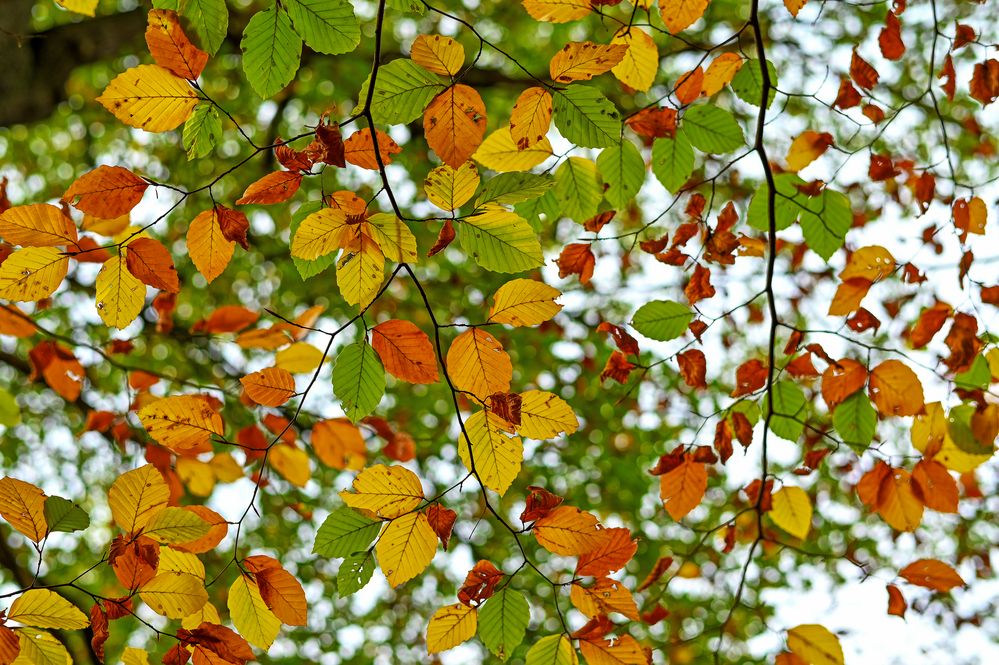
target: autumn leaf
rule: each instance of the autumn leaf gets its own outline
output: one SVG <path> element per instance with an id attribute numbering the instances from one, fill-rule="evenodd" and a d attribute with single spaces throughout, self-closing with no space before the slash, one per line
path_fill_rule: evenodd
<path id="1" fill-rule="evenodd" d="M 437 359 L 434 348 L 426 334 L 410 322 L 401 320 L 390 320 L 377 325 L 372 330 L 372 347 L 379 356 L 385 369 L 395 377 L 410 383 L 434 383 L 438 381 Z"/>
<path id="2" fill-rule="evenodd" d="M 684 517 L 701 502 L 707 487 L 707 472 L 704 464 L 685 457 L 677 467 L 660 477 L 660 496 L 666 510 L 673 519 L 679 521 Z"/>
<path id="3" fill-rule="evenodd" d="M 424 115 L 424 132 L 429 145 L 445 164 L 457 168 L 471 157 L 482 142 L 486 127 L 486 109 L 479 94 L 472 88 L 463 84 L 454 84 L 434 98 L 426 109 Z"/>
<path id="4" fill-rule="evenodd" d="M 909 564 L 899 571 L 899 576 L 913 584 L 945 593 L 956 587 L 966 585 L 961 576 L 949 565 L 936 559 L 921 559 Z"/>
<path id="5" fill-rule="evenodd" d="M 130 126 L 150 132 L 162 132 L 174 129 L 185 121 L 192 113 L 198 101 L 197 93 L 186 81 L 160 65 L 137 65 L 114 78 L 97 100 L 120 121 Z"/>

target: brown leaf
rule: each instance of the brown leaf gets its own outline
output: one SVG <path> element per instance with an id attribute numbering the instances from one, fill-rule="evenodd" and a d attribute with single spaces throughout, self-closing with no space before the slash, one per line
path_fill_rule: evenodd
<path id="1" fill-rule="evenodd" d="M 885 25 L 879 33 L 878 41 L 883 56 L 890 60 L 898 60 L 905 52 L 906 48 L 901 37 L 901 26 L 897 16 L 889 11 L 886 15 Z"/>
<path id="2" fill-rule="evenodd" d="M 488 560 L 479 560 L 467 575 L 457 594 L 459 601 L 467 606 L 479 605 L 493 595 L 496 587 L 505 575 Z"/>
<path id="3" fill-rule="evenodd" d="M 426 514 L 428 521 L 441 543 L 444 551 L 448 551 L 448 545 L 457 516 L 456 512 L 443 506 L 436 502 L 426 510 Z"/>
<path id="4" fill-rule="evenodd" d="M 690 349 L 679 354 L 677 357 L 682 377 L 687 385 L 693 388 L 706 388 L 706 358 L 704 353 L 698 349 Z"/>
<path id="5" fill-rule="evenodd" d="M 852 56 L 850 66 L 850 77 L 859 87 L 869 90 L 873 88 L 879 81 L 879 75 L 875 68 L 866 61 L 854 50 Z"/>
<path id="6" fill-rule="evenodd" d="M 984 62 L 975 65 L 969 88 L 970 94 L 984 106 L 993 102 L 999 95 L 999 59 L 989 59 Z"/>
<path id="7" fill-rule="evenodd" d="M 559 278 L 564 278 L 572 274 L 577 274 L 582 285 L 588 284 L 593 274 L 595 263 L 595 258 L 589 244 L 577 243 L 565 246 L 556 262 L 559 267 Z"/>

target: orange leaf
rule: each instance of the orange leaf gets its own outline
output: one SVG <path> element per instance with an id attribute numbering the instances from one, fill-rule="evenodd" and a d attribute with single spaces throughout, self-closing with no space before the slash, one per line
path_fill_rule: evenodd
<path id="1" fill-rule="evenodd" d="M 850 76 L 854 82 L 862 88 L 870 90 L 878 83 L 879 77 L 879 73 L 854 50 L 852 56 L 850 66 Z"/>
<path id="2" fill-rule="evenodd" d="M 907 608 L 907 603 L 902 593 L 898 587 L 890 583 L 886 588 L 888 595 L 888 603 L 887 614 L 903 617 Z"/>
<path id="3" fill-rule="evenodd" d="M 745 62 L 739 54 L 733 53 L 724 53 L 715 58 L 705 71 L 702 85 L 701 94 L 707 97 L 712 96 L 717 93 L 734 78 Z"/>
<path id="4" fill-rule="evenodd" d="M 301 183 L 303 176 L 299 173 L 291 171 L 278 171 L 267 174 L 247 187 L 242 196 L 234 203 L 238 205 L 253 204 L 272 204 L 286 201 L 296 193 Z"/>
<path id="5" fill-rule="evenodd" d="M 344 157 L 347 162 L 366 169 L 375 170 L 379 168 L 374 149 L 374 144 L 370 128 L 365 128 L 352 134 L 344 143 Z M 391 155 L 400 153 L 402 149 L 385 133 L 380 130 L 376 130 L 379 154 L 383 165 L 392 163 Z"/>
<path id="6" fill-rule="evenodd" d="M 194 326 L 196 330 L 210 333 L 226 333 L 237 332 L 255 323 L 260 317 L 259 313 L 237 305 L 225 305 L 214 310 L 208 318 Z"/>
<path id="7" fill-rule="evenodd" d="M 192 44 L 180 26 L 176 12 L 163 9 L 154 9 L 149 12 L 147 29 L 145 35 L 147 46 L 156 63 L 183 78 L 191 80 L 198 79 L 210 56 Z"/>
<path id="8" fill-rule="evenodd" d="M 828 314 L 832 316 L 845 316 L 850 314 L 856 310 L 867 293 L 873 284 L 870 280 L 861 278 L 847 280 L 840 284 L 829 307 Z"/>
<path id="9" fill-rule="evenodd" d="M 193 263 L 209 284 L 222 273 L 232 258 L 235 243 L 225 238 L 220 223 L 220 216 L 224 209 L 221 205 L 199 213 L 189 226 L 187 234 L 187 242 L 188 252 Z"/>
<path id="10" fill-rule="evenodd" d="M 384 367 L 393 376 L 409 383 L 422 384 L 434 383 L 438 381 L 437 359 L 434 348 L 427 335 L 411 322 L 403 320 L 390 320 L 377 325 L 372 330 L 371 344 L 381 360 Z"/>
<path id="11" fill-rule="evenodd" d="M 660 477 L 660 495 L 666 510 L 674 520 L 679 521 L 698 505 L 704 496 L 707 486 L 707 474 L 705 464 L 693 461 L 690 457 L 684 457 L 683 461 L 674 469 Z"/>
<path id="12" fill-rule="evenodd" d="M 85 213 L 101 219 L 113 219 L 127 214 L 139 203 L 149 183 L 127 169 L 116 166 L 106 166 L 102 165 L 76 179 L 62 196 L 62 201 L 71 202 L 77 199 L 73 206 Z"/>
<path id="13" fill-rule="evenodd" d="M 367 453 L 364 440 L 359 429 L 348 420 L 340 418 L 318 422 L 312 429 L 311 438 L 311 444 L 318 458 L 326 465 L 336 469 L 348 469 L 357 471 L 363 468 Z"/>
<path id="14" fill-rule="evenodd" d="M 940 330 L 953 311 L 949 303 L 937 302 L 934 306 L 924 310 L 908 335 L 910 345 L 915 349 L 924 348 Z"/>
<path id="15" fill-rule="evenodd" d="M 923 512 L 923 506 L 912 490 L 910 474 L 902 469 L 892 469 L 882 480 L 877 493 L 878 512 L 887 523 L 898 531 L 914 531 L 920 524 Z"/>
<path id="16" fill-rule="evenodd" d="M 619 613 L 635 621 L 640 620 L 637 606 L 631 593 L 619 581 L 607 578 L 601 578 L 591 587 L 583 587 L 576 582 L 571 585 L 570 598 L 573 604 L 581 613 L 591 618 L 601 615 L 607 615 L 613 612 Z"/>
<path id="17" fill-rule="evenodd" d="M 901 37 L 901 26 L 899 20 L 895 14 L 889 11 L 886 15 L 885 25 L 879 33 L 878 41 L 883 56 L 890 60 L 898 60 L 905 52 L 906 48 Z"/>
<path id="18" fill-rule="evenodd" d="M 245 558 L 244 563 L 249 570 L 255 573 L 255 578 L 262 598 L 267 606 L 282 623 L 292 626 L 304 626 L 307 622 L 308 607 L 304 591 L 299 581 L 290 573 L 282 567 L 276 559 L 259 555 Z"/>
<path id="19" fill-rule="evenodd" d="M 455 84 L 436 96 L 427 107 L 424 114 L 424 132 L 428 144 L 443 162 L 456 169 L 469 159 L 482 142 L 486 129 L 486 110 L 479 93 L 467 85 Z"/>
<path id="20" fill-rule="evenodd" d="M 296 394 L 295 384 L 293 375 L 285 369 L 270 367 L 245 376 L 240 381 L 249 398 L 262 405 L 275 407 L 283 404 Z"/>
<path id="21" fill-rule="evenodd" d="M 589 244 L 578 243 L 565 246 L 556 262 L 559 268 L 559 278 L 564 278 L 572 274 L 579 275 L 580 284 L 585 285 L 589 283 L 594 271 L 595 259 Z"/>
<path id="22" fill-rule="evenodd" d="M 611 639 L 584 639 L 579 642 L 581 652 L 588 665 L 644 665 L 649 662 L 640 644 L 631 635 L 622 635 Z"/>
<path id="23" fill-rule="evenodd" d="M 834 410 L 836 406 L 848 397 L 862 388 L 866 384 L 868 375 L 867 369 L 859 363 L 850 359 L 844 358 L 829 366 L 822 374 L 822 395 L 830 411 Z"/>
<path id="24" fill-rule="evenodd" d="M 451 344 L 446 359 L 446 366 L 452 380 L 457 389 L 470 392 L 481 399 L 498 392 L 504 393 L 509 391 L 513 371 L 511 359 L 502 346 L 492 335 L 478 328 L 472 328 L 460 334 Z"/>
<path id="25" fill-rule="evenodd" d="M 606 45 L 586 41 L 582 42 L 570 42 L 554 55 L 550 62 L 550 74 L 553 81 L 560 83 L 569 83 L 574 81 L 589 80 L 596 76 L 609 71 L 622 60 L 628 50 L 628 46 L 624 44 L 614 44 Z"/>
<path id="26" fill-rule="evenodd" d="M 899 360 L 888 360 L 883 362 L 871 372 L 869 388 L 870 397 L 880 413 L 884 415 L 912 416 L 924 412 L 924 397 L 922 385 L 915 373 Z"/>
<path id="27" fill-rule="evenodd" d="M 126 246 L 126 265 L 129 272 L 144 283 L 155 288 L 172 293 L 177 293 L 180 288 L 177 274 L 172 257 L 166 247 L 156 240 L 144 237 L 135 239 Z"/>
<path id="28" fill-rule="evenodd" d="M 942 592 L 947 592 L 956 587 L 966 585 L 963 579 L 949 564 L 933 559 L 921 559 L 909 564 L 899 572 L 900 576 L 910 583 L 927 588 Z"/>
<path id="29" fill-rule="evenodd" d="M 576 574 L 581 575 L 599 577 L 605 576 L 624 567 L 637 551 L 638 541 L 632 538 L 630 530 L 622 527 L 617 527 L 603 530 L 607 535 L 605 542 L 593 550 L 582 555 L 577 563 Z"/>
<path id="30" fill-rule="evenodd" d="M 926 507 L 940 512 L 951 513 L 956 513 L 958 508 L 959 492 L 957 484 L 945 466 L 939 462 L 927 459 L 922 459 L 915 466 L 912 473 L 912 485 L 915 495 Z"/>
<path id="31" fill-rule="evenodd" d="M 607 535 L 598 525 L 598 521 L 595 516 L 576 507 L 563 505 L 557 507 L 536 521 L 533 530 L 535 536 L 539 544 L 550 552 L 566 556 L 579 556 L 597 549 L 606 541 Z"/>
<path id="32" fill-rule="evenodd" d="M 688 105 L 700 97 L 704 79 L 704 73 L 702 67 L 697 68 L 680 76 L 677 80 L 674 90 L 676 96 L 681 105 Z"/>
<path id="33" fill-rule="evenodd" d="M 546 90 L 540 87 L 532 87 L 524 91 L 518 98 L 511 112 L 509 127 L 511 135 L 519 150 L 523 150 L 541 141 L 549 131 L 553 110 L 553 104 L 551 94 Z"/>

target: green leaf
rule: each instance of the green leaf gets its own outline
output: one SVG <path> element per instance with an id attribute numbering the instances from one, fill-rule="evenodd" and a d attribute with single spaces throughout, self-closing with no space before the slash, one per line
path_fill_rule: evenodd
<path id="1" fill-rule="evenodd" d="M 241 42 L 241 49 L 243 53 L 243 68 L 249 83 L 260 96 L 266 99 L 280 91 L 292 81 L 299 68 L 302 46 L 302 41 L 293 28 L 289 15 L 272 7 L 254 15 L 247 24 Z"/>
<path id="2" fill-rule="evenodd" d="M 578 660 L 571 642 L 564 634 L 546 636 L 537 640 L 529 650 L 526 656 L 526 665 L 576 665 Z"/>
<path id="3" fill-rule="evenodd" d="M 693 149 L 684 132 L 677 131 L 675 138 L 664 137 L 656 139 L 653 144 L 651 170 L 656 177 L 668 191 L 675 194 L 689 180 L 694 168 L 694 154 Z"/>
<path id="4" fill-rule="evenodd" d="M 773 434 L 793 442 L 798 440 L 803 432 L 807 401 L 803 391 L 797 384 L 787 381 L 782 381 L 774 384 L 772 389 L 773 401 L 773 414 L 770 419 L 769 428 Z M 763 414 L 767 413 L 769 394 L 763 401 Z"/>
<path id="5" fill-rule="evenodd" d="M 371 104 L 372 116 L 377 124 L 406 124 L 420 117 L 432 99 L 446 87 L 440 77 L 424 69 L 408 59 L 396 59 L 379 68 Z M 363 108 L 367 97 L 369 80 L 365 80 L 359 93 L 359 108 Z"/>
<path id="6" fill-rule="evenodd" d="M 867 448 L 872 442 L 877 427 L 877 414 L 870 400 L 865 391 L 861 390 L 853 394 L 837 405 L 833 413 L 833 426 L 843 441 L 852 447 L 863 449 Z"/>
<path id="7" fill-rule="evenodd" d="M 462 220 L 460 227 L 460 242 L 463 249 L 482 267 L 495 272 L 510 273 L 520 272 L 540 266 L 545 262 L 537 235 L 528 222 L 516 214 L 496 206 L 486 206 L 484 211 Z"/>
<path id="8" fill-rule="evenodd" d="M 344 412 L 355 423 L 372 412 L 381 400 L 385 387 L 385 376 L 384 371 L 374 351 L 367 343 L 363 341 L 346 346 L 339 351 L 332 374 L 334 393 L 341 401 Z"/>
<path id="9" fill-rule="evenodd" d="M 591 160 L 580 157 L 571 157 L 560 165 L 555 175 L 556 183 L 554 193 L 563 214 L 577 222 L 582 223 L 597 214 L 597 207 L 602 199 L 602 189 L 598 177 L 597 166 Z"/>
<path id="10" fill-rule="evenodd" d="M 374 558 L 371 551 L 364 551 L 348 555 L 341 564 L 337 573 L 337 586 L 338 594 L 342 597 L 348 596 L 364 588 L 371 579 L 375 566 Z"/>
<path id="11" fill-rule="evenodd" d="M 15 426 L 21 422 L 20 408 L 15 399 L 7 390 L 0 388 L 0 425 L 7 427 L 11 427 Z"/>
<path id="12" fill-rule="evenodd" d="M 947 422 L 947 432 L 956 447 L 966 453 L 974 455 L 991 455 L 995 449 L 993 441 L 982 441 L 977 438 L 971 425 L 971 421 L 976 411 L 974 404 L 961 404 L 952 408 L 949 414 Z"/>
<path id="13" fill-rule="evenodd" d="M 336 251 L 312 260 L 308 260 L 292 257 L 294 264 L 302 279 L 307 280 L 321 273 L 334 264 L 336 259 Z M 290 226 L 290 232 L 292 239 L 305 218 L 322 208 L 322 201 L 308 201 L 299 206 L 292 216 Z"/>
<path id="14" fill-rule="evenodd" d="M 731 82 L 731 86 L 736 95 L 744 101 L 755 106 L 759 106 L 761 101 L 763 81 L 759 59 L 750 59 L 743 64 Z M 767 67 L 771 86 L 768 93 L 767 107 L 770 107 L 774 99 L 778 82 L 777 72 L 772 62 L 768 60 Z"/>
<path id="15" fill-rule="evenodd" d="M 826 261 L 843 245 L 847 231 L 852 227 L 853 217 L 849 199 L 846 195 L 826 188 L 818 197 L 805 197 L 804 202 L 805 206 L 800 215 L 799 222 L 808 246 Z"/>
<path id="16" fill-rule="evenodd" d="M 418 0 L 387 0 L 387 6 L 398 11 L 414 13 L 421 15 L 425 14 L 427 8 Z"/>
<path id="17" fill-rule="evenodd" d="M 479 195 L 474 202 L 476 207 L 491 203 L 512 205 L 539 197 L 552 188 L 555 183 L 554 178 L 547 174 L 534 174 L 526 172 L 510 172 L 499 174 L 485 182 Z"/>
<path id="18" fill-rule="evenodd" d="M 992 380 L 988 363 L 984 356 L 978 354 L 970 367 L 967 371 L 957 374 L 954 378 L 955 385 L 960 389 L 969 390 L 981 389 L 986 391 Z"/>
<path id="19" fill-rule="evenodd" d="M 189 160 L 205 157 L 211 153 L 221 138 L 222 130 L 221 120 L 216 107 L 209 103 L 202 103 L 195 107 L 194 112 L 185 123 L 183 133 L 183 144 Z"/>
<path id="20" fill-rule="evenodd" d="M 478 635 L 483 644 L 502 661 L 508 660 L 514 649 L 522 643 L 530 618 L 530 608 L 528 602 L 522 593 L 507 587 L 497 593 L 482 606 L 478 615 Z"/>
<path id="21" fill-rule="evenodd" d="M 706 153 L 726 153 L 731 152 L 745 145 L 745 140 L 741 126 L 730 112 L 719 107 L 711 105 L 699 105 L 687 109 L 682 120 L 682 127 L 685 132 L 690 143 L 699 150 Z"/>
<path id="22" fill-rule="evenodd" d="M 624 208 L 628 206 L 640 189 L 645 179 L 645 163 L 639 150 L 634 144 L 627 140 L 623 140 L 618 144 L 604 149 L 598 157 L 596 163 L 606 187 L 604 197 L 614 206 L 618 208 Z"/>
<path id="23" fill-rule="evenodd" d="M 360 42 L 361 35 L 359 21 L 355 16 L 352 5 L 346 0 L 285 0 L 282 4 L 290 16 L 294 29 L 310 48 L 320 53 L 335 55 L 347 53 L 354 50 Z"/>
<path id="24" fill-rule="evenodd" d="M 90 519 L 88 514 L 76 504 L 62 497 L 56 496 L 48 496 L 44 504 L 44 515 L 49 531 L 72 532 L 86 529 L 90 524 Z"/>
<path id="25" fill-rule="evenodd" d="M 380 531 L 382 523 L 378 521 L 372 520 L 347 507 L 341 507 L 331 512 L 317 531 L 312 553 L 331 558 L 346 557 L 354 553 L 367 550 Z"/>
<path id="26" fill-rule="evenodd" d="M 618 144 L 621 140 L 621 124 L 618 112 L 613 103 L 595 88 L 583 85 L 573 85 L 555 93 L 553 103 L 553 120 L 560 133 L 568 140 L 582 147 L 600 148 Z"/>
<path id="27" fill-rule="evenodd" d="M 668 300 L 657 300 L 646 303 L 635 314 L 632 321 L 632 326 L 639 332 L 648 338 L 660 341 L 666 341 L 678 338 L 683 335 L 694 316 L 693 311 L 687 306 L 677 302 Z"/>
<path id="28" fill-rule="evenodd" d="M 187 19 L 199 41 L 202 49 L 213 55 L 218 51 L 227 34 L 229 15 L 225 0 L 153 0 L 153 7 L 160 9 L 171 9 Z"/>
<path id="29" fill-rule="evenodd" d="M 803 185 L 804 181 L 798 176 L 792 173 L 774 175 L 775 187 L 777 193 L 774 204 L 776 227 L 778 231 L 785 229 L 792 225 L 798 218 L 805 201 L 808 197 L 797 189 L 798 185 Z M 762 182 L 757 189 L 750 203 L 747 213 L 747 221 L 752 228 L 763 231 L 768 231 L 769 227 L 768 210 L 768 196 L 769 188 L 766 182 Z"/>

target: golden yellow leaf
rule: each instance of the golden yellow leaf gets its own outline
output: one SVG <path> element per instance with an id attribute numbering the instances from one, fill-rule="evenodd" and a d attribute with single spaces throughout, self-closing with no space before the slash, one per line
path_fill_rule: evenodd
<path id="1" fill-rule="evenodd" d="M 553 101 L 550 93 L 542 87 L 531 87 L 522 92 L 512 108 L 509 126 L 510 134 L 515 143 L 518 150 L 524 150 L 544 140 L 550 127 L 553 110 Z"/>
<path id="2" fill-rule="evenodd" d="M 966 452 L 957 447 L 947 432 L 947 417 L 940 402 L 925 404 L 925 413 L 916 416 L 913 422 L 910 436 L 913 446 L 928 458 L 939 462 L 949 469 L 962 474 L 973 470 L 990 459 L 992 454 L 975 454 Z"/>
<path id="3" fill-rule="evenodd" d="M 349 244 L 343 250 L 337 261 L 336 268 L 336 278 L 341 295 L 347 303 L 363 309 L 371 303 L 381 287 L 384 277 L 384 256 L 377 243 L 368 235 L 361 233 Z"/>
<path id="4" fill-rule="evenodd" d="M 313 260 L 330 253 L 342 247 L 351 228 L 347 221 L 347 214 L 344 210 L 337 208 L 324 208 L 306 217 L 296 231 L 291 244 L 291 253 L 293 257 L 308 260 Z"/>
<path id="5" fill-rule="evenodd" d="M 316 455 L 327 466 L 338 469 L 359 470 L 363 468 L 367 453 L 365 443 L 360 430 L 347 419 L 334 419 L 319 422 L 313 427 L 311 435 L 311 444 Z"/>
<path id="6" fill-rule="evenodd" d="M 223 623 L 221 619 L 217 608 L 210 602 L 206 602 L 200 609 L 182 619 L 181 624 L 183 629 L 192 630 L 198 627 L 204 622 L 212 623 L 221 625 Z"/>
<path id="7" fill-rule="evenodd" d="M 846 316 L 858 309 L 863 299 L 867 294 L 873 284 L 874 283 L 866 279 L 854 279 L 843 282 L 839 285 L 831 303 L 827 313 L 832 316 Z"/>
<path id="8" fill-rule="evenodd" d="M 201 609 L 209 599 L 203 580 L 189 573 L 170 571 L 158 574 L 139 589 L 139 594 L 143 601 L 155 612 L 170 619 L 181 619 Z"/>
<path id="9" fill-rule="evenodd" d="M 564 23 L 583 18 L 591 12 L 591 6 L 589 0 L 522 0 L 522 4 L 527 11 L 535 20 L 554 23 Z"/>
<path id="10" fill-rule="evenodd" d="M 796 172 L 802 170 L 823 154 L 833 143 L 833 137 L 830 133 L 807 130 L 800 134 L 793 140 L 786 157 L 789 171 Z"/>
<path id="11" fill-rule="evenodd" d="M 448 650 L 472 638 L 475 634 L 477 626 L 477 608 L 458 603 L 442 607 L 435 612 L 428 624 L 426 636 L 428 652 L 432 654 Z"/>
<path id="12" fill-rule="evenodd" d="M 270 455 L 270 463 L 281 476 L 297 487 L 301 488 L 306 486 L 311 477 L 311 468 L 308 454 L 302 449 L 289 445 L 279 444 L 272 449 Z"/>
<path id="13" fill-rule="evenodd" d="M 170 497 L 170 491 L 160 471 L 151 464 L 147 464 L 118 476 L 108 491 L 108 503 L 115 523 L 127 533 L 135 532 L 143 528 L 155 514 L 167 505 Z"/>
<path id="14" fill-rule="evenodd" d="M 6 258 L 0 266 L 0 297 L 12 301 L 39 301 L 53 294 L 68 273 L 69 257 L 62 254 L 60 250 L 53 247 L 26 247 L 15 251 Z"/>
<path id="15" fill-rule="evenodd" d="M 550 75 L 553 81 L 560 83 L 569 83 L 574 81 L 587 80 L 611 70 L 616 65 L 621 62 L 629 47 L 624 44 L 612 44 L 606 45 L 585 41 L 583 42 L 570 42 L 555 54 L 550 61 Z"/>
<path id="16" fill-rule="evenodd" d="M 451 38 L 435 34 L 433 35 L 418 35 L 412 45 L 410 57 L 415 63 L 433 73 L 445 76 L 458 74 L 463 64 L 465 57 L 464 47 Z"/>
<path id="17" fill-rule="evenodd" d="M 94 17 L 99 0 L 56 0 L 57 4 L 70 11 L 84 15 Z"/>
<path id="18" fill-rule="evenodd" d="M 525 150 L 519 150 L 512 136 L 509 126 L 498 129 L 489 135 L 471 157 L 476 161 L 487 168 L 498 172 L 527 171 L 541 163 L 552 156 L 552 148 L 547 136 Z"/>
<path id="19" fill-rule="evenodd" d="M 279 351 L 275 357 L 275 366 L 294 374 L 313 372 L 319 365 L 322 360 L 323 354 L 321 350 L 306 342 L 297 342 Z"/>
<path id="20" fill-rule="evenodd" d="M 671 34 L 676 34 L 684 30 L 700 19 L 709 4 L 709 0 L 659 0 L 659 6 L 664 23 Z"/>
<path id="21" fill-rule="evenodd" d="M 206 497 L 210 495 L 216 484 L 216 475 L 210 464 L 190 457 L 179 457 L 175 464 L 177 474 L 192 495 Z"/>
<path id="22" fill-rule="evenodd" d="M 183 79 L 157 65 L 139 65 L 124 72 L 111 81 L 97 100 L 118 119 L 127 125 L 151 132 L 161 132 L 174 129 L 186 121 L 191 114 L 199 99 L 193 88 Z"/>
<path id="23" fill-rule="evenodd" d="M 130 221 L 128 214 L 112 219 L 103 219 L 85 213 L 81 226 L 82 230 L 108 237 L 113 237 L 120 233 L 129 227 Z"/>
<path id="24" fill-rule="evenodd" d="M 249 643 L 265 651 L 269 649 L 280 630 L 281 622 L 268 607 L 261 596 L 257 583 L 246 575 L 241 574 L 230 587 L 228 597 L 228 606 L 233 626 Z"/>
<path id="25" fill-rule="evenodd" d="M 612 39 L 612 44 L 620 44 L 627 45 L 628 49 L 621 61 L 614 66 L 611 70 L 615 77 L 624 84 L 638 91 L 647 91 L 652 85 L 659 67 L 659 56 L 657 47 L 652 37 L 641 27 L 620 28 Z"/>
<path id="26" fill-rule="evenodd" d="M 914 371 L 901 361 L 892 359 L 882 362 L 871 373 L 869 383 L 869 394 L 881 415 L 912 416 L 922 412 L 924 405 L 924 395 L 922 385 Z"/>
<path id="27" fill-rule="evenodd" d="M 607 578 L 600 578 L 592 587 L 585 587 L 575 583 L 571 585 L 570 595 L 571 603 L 582 613 L 591 619 L 601 615 L 608 615 L 615 612 L 635 621 L 640 619 L 637 605 L 630 591 L 619 581 Z"/>
<path id="28" fill-rule="evenodd" d="M 772 508 L 769 514 L 774 523 L 786 532 L 800 539 L 804 539 L 810 530 L 813 509 L 810 499 L 807 494 L 802 488 L 791 486 L 786 486 L 772 495 Z"/>
<path id="29" fill-rule="evenodd" d="M 844 658 L 841 646 L 837 637 L 823 626 L 816 624 L 804 624 L 788 630 L 787 641 L 788 649 L 811 665 L 844 665 Z"/>
<path id="30" fill-rule="evenodd" d="M 205 398 L 195 395 L 180 395 L 160 399 L 145 406 L 139 412 L 139 417 L 150 436 L 159 443 L 177 452 L 195 451 L 205 452 L 211 449 L 212 435 L 222 435 L 224 426 L 221 415 L 216 412 Z"/>
<path id="31" fill-rule="evenodd" d="M 341 498 L 350 507 L 380 518 L 394 518 L 414 510 L 424 499 L 422 484 L 418 476 L 408 469 L 397 465 L 387 466 L 378 464 L 365 469 L 353 480 L 352 491 L 343 490 L 340 494 Z"/>
<path id="32" fill-rule="evenodd" d="M 564 434 L 568 435 L 573 433 L 577 430 L 579 425 L 577 417 L 570 406 L 561 398 L 551 393 L 537 390 L 532 390 L 521 393 L 521 422 L 517 429 L 520 435 L 534 439 L 549 439 Z"/>
<path id="33" fill-rule="evenodd" d="M 130 272 L 121 254 L 106 260 L 96 278 L 96 307 L 99 315 L 107 326 L 121 329 L 126 327 L 139 316 L 145 303 L 146 285 Z"/>
<path id="34" fill-rule="evenodd" d="M 474 469 L 483 485 L 502 495 L 506 492 L 520 471 L 523 459 L 523 443 L 519 436 L 514 436 L 509 424 L 497 415 L 484 411 L 478 411 L 468 418 L 464 424 L 469 440 L 462 436 L 458 447 L 459 456 L 469 472 Z"/>
<path id="35" fill-rule="evenodd" d="M 898 531 L 910 532 L 915 530 L 919 525 L 924 511 L 924 505 L 913 492 L 910 473 L 903 469 L 892 468 L 889 476 L 883 479 L 880 485 L 877 496 L 879 513 L 888 524 Z"/>
<path id="36" fill-rule="evenodd" d="M 683 461 L 675 468 L 660 477 L 660 495 L 666 510 L 674 520 L 679 521 L 698 505 L 703 497 L 707 486 L 707 472 L 704 464 L 685 457 Z"/>
<path id="37" fill-rule="evenodd" d="M 195 554 L 174 549 L 170 547 L 161 547 L 159 551 L 159 560 L 157 572 L 161 573 L 170 571 L 191 574 L 204 581 L 206 575 L 205 566 Z"/>
<path id="38" fill-rule="evenodd" d="M 269 367 L 242 377 L 240 381 L 248 397 L 257 403 L 266 406 L 276 407 L 283 404 L 296 394 L 295 379 L 288 370 L 275 367 Z"/>
<path id="39" fill-rule="evenodd" d="M 27 537 L 33 542 L 38 543 L 48 534 L 48 527 L 44 515 L 44 506 L 46 495 L 41 489 L 32 484 L 8 476 L 0 479 L 0 515 L 18 531 Z"/>
<path id="40" fill-rule="evenodd" d="M 807 0 L 784 0 L 784 4 L 786 8 L 793 17 L 796 17 L 800 10 L 807 4 Z"/>
<path id="41" fill-rule="evenodd" d="M 890 275 L 895 270 L 895 261 L 893 255 L 885 247 L 875 245 L 859 248 L 851 254 L 846 266 L 839 276 L 844 281 L 855 279 L 864 279 L 874 282 L 881 280 Z"/>
<path id="42" fill-rule="evenodd" d="M 73 665 L 73 660 L 69 653 L 59 640 L 47 632 L 31 628 L 29 629 L 19 629 L 15 631 L 19 639 L 20 654 L 10 665 Z"/>
<path id="43" fill-rule="evenodd" d="M 498 341 L 490 334 L 478 328 L 472 328 L 462 333 L 454 340 L 449 348 L 446 360 L 447 369 L 456 388 L 469 392 L 481 399 L 498 392 L 508 392 L 512 378 L 512 363 L 509 356 Z"/>
<path id="44" fill-rule="evenodd" d="M 384 530 L 375 547 L 377 560 L 390 586 L 394 588 L 422 573 L 433 559 L 435 554 L 438 540 L 425 514 L 421 512 L 405 514 L 391 521 Z"/>
<path id="45" fill-rule="evenodd" d="M 90 625 L 90 621 L 84 613 L 68 600 L 54 591 L 43 589 L 30 589 L 13 601 L 7 613 L 7 618 L 26 626 L 72 630 L 85 628 Z"/>
<path id="46" fill-rule="evenodd" d="M 500 287 L 493 296 L 493 302 L 489 315 L 489 322 L 508 324 L 517 327 L 538 325 L 552 318 L 562 309 L 562 305 L 553 302 L 562 295 L 560 291 L 539 281 L 528 279 L 514 279 Z"/>
<path id="47" fill-rule="evenodd" d="M 59 208 L 49 204 L 33 204 L 11 207 L 0 215 L 0 237 L 10 244 L 35 247 L 68 245 L 75 244 L 78 239 L 78 233 L 72 219 Z"/>
<path id="48" fill-rule="evenodd" d="M 134 647 L 127 647 L 122 651 L 121 661 L 122 665 L 150 665 L 149 656 L 148 652 L 146 650 Z"/>
<path id="49" fill-rule="evenodd" d="M 453 211 L 468 201 L 474 193 L 480 182 L 480 178 L 473 162 L 468 161 L 456 169 L 445 164 L 432 170 L 424 181 L 424 190 L 431 203 L 445 211 Z"/>
<path id="50" fill-rule="evenodd" d="M 734 78 L 744 63 L 743 57 L 736 53 L 724 53 L 715 58 L 708 67 L 704 74 L 702 85 L 701 94 L 707 98 L 717 93 Z"/>
<path id="51" fill-rule="evenodd" d="M 222 231 L 218 210 L 214 208 L 199 213 L 189 226 L 186 239 L 189 254 L 195 266 L 209 284 L 222 273 L 230 261 L 234 252 L 235 242 L 226 239 Z"/>

